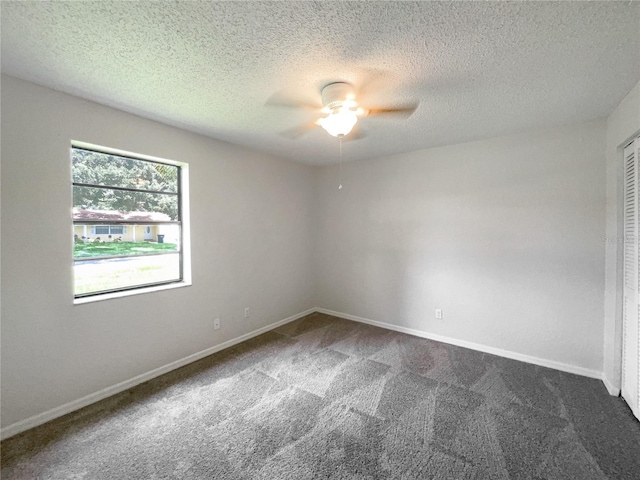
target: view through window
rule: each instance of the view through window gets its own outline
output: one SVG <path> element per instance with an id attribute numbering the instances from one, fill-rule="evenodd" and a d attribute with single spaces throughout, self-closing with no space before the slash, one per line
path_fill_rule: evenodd
<path id="1" fill-rule="evenodd" d="M 74 292 L 75 298 L 183 281 L 182 251 L 182 235 L 181 166 L 114 154 L 73 146 L 72 151 L 74 270 Z"/>

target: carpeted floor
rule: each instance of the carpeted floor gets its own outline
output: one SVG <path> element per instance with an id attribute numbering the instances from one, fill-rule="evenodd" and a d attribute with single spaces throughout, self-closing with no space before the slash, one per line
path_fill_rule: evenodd
<path id="1" fill-rule="evenodd" d="M 370 479 L 640 479 L 640 425 L 620 398 L 610 397 L 600 381 L 539 367 L 316 313 L 8 440 L 2 443 L 2 479 Z"/>

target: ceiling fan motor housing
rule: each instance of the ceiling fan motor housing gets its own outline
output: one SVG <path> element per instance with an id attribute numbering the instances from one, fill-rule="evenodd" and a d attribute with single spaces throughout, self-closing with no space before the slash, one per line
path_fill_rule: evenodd
<path id="1" fill-rule="evenodd" d="M 350 84 L 343 82 L 336 82 L 327 85 L 322 90 L 322 102 L 324 106 L 332 110 L 341 107 L 346 100 L 353 100 L 355 97 L 355 93 L 353 88 Z"/>

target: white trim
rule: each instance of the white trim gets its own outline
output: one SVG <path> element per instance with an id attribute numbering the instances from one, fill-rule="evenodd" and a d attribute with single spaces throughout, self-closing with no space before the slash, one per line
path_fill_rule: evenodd
<path id="1" fill-rule="evenodd" d="M 604 381 L 602 372 L 568 364 L 551 360 L 543 359 L 515 352 L 457 339 L 413 329 L 351 315 L 322 308 L 315 308 L 318 312 L 372 325 L 386 329 L 408 334 L 474 350 L 520 361 L 587 377 L 599 379 Z"/>
<path id="2" fill-rule="evenodd" d="M 602 377 L 602 381 L 610 395 L 616 397 L 620 396 L 621 391 L 619 387 L 614 387 L 613 385 L 607 378 L 603 373 Z"/>
<path id="3" fill-rule="evenodd" d="M 134 159 L 150 161 L 160 163 L 165 163 L 176 166 L 185 166 L 187 163 L 180 161 L 142 154 L 114 148 L 103 146 L 81 141 L 71 140 L 71 147 L 76 148 L 92 150 L 101 153 L 128 157 Z"/>
<path id="4" fill-rule="evenodd" d="M 122 298 L 130 296 L 155 292 L 191 286 L 192 282 L 182 281 L 176 281 L 178 282 L 160 285 L 154 285 L 147 287 L 138 288 L 110 293 L 98 294 L 85 297 L 74 298 L 73 303 L 75 305 L 80 305 L 92 303 L 100 301 Z"/>
<path id="5" fill-rule="evenodd" d="M 164 374 L 215 353 L 252 338 L 283 325 L 315 312 L 317 309 L 312 308 L 266 326 L 188 356 L 101 390 L 10 425 L 0 430 L 0 439 L 5 439 L 32 428 L 114 395 Z"/>
<path id="6" fill-rule="evenodd" d="M 614 396 L 619 396 L 620 390 L 612 385 L 607 379 L 602 372 L 559 362 L 531 356 L 471 342 L 386 323 L 327 309 L 317 307 L 310 309 L 204 350 L 175 361 L 107 388 L 5 427 L 0 430 L 0 439 L 5 439 L 99 401 L 205 357 L 315 312 L 322 313 L 383 328 L 466 348 L 545 367 L 579 375 L 602 380 L 609 393 Z"/>

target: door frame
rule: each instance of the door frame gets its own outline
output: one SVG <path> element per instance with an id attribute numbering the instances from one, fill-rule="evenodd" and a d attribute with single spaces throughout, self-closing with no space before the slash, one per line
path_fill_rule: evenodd
<path id="1" fill-rule="evenodd" d="M 635 261 L 636 269 L 640 269 L 640 211 L 640 130 L 620 145 L 618 149 L 619 160 L 618 191 L 618 223 L 619 238 L 623 240 L 617 244 L 616 327 L 616 341 L 619 342 L 616 352 L 620 359 L 616 363 L 620 386 L 618 396 L 623 396 L 624 372 L 623 366 L 625 361 L 624 355 L 625 351 L 624 325 L 625 303 L 625 251 L 626 239 L 624 227 L 625 189 L 625 176 L 626 168 L 624 150 L 634 143 L 636 170 L 636 182 L 634 187 L 636 196 L 636 231 L 633 239 L 636 256 Z M 640 419 L 639 398 L 625 399 L 635 416 Z M 635 284 L 636 306 L 640 292 L 640 285 Z M 635 275 L 635 282 L 640 282 L 640 271 L 636 270 Z M 640 394 L 640 385 L 637 385 L 638 390 L 635 395 Z M 640 367 L 637 372 L 640 380 Z M 640 320 L 637 328 L 640 328 Z M 635 404 L 631 406 L 630 401 Z"/>

